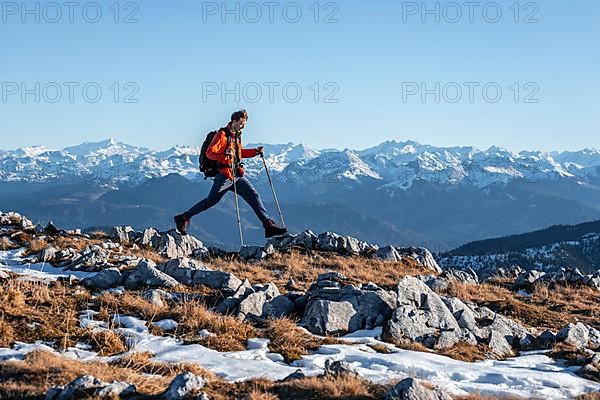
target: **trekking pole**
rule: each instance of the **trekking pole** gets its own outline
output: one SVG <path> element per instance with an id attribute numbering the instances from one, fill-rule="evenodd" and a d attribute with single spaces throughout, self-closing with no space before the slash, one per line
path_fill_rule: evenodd
<path id="1" fill-rule="evenodd" d="M 263 163 L 268 179 L 274 198 L 278 211 L 283 227 L 286 228 L 285 222 L 283 216 L 278 200 L 276 194 L 267 165 L 264 156 L 264 154 L 261 154 L 261 156 Z"/>
<path id="2" fill-rule="evenodd" d="M 235 205 L 237 216 L 237 222 L 239 231 L 241 247 L 244 247 L 243 233 L 242 230 L 240 214 L 238 198 L 237 194 L 237 190 L 235 178 L 236 178 L 234 162 L 232 160 L 232 176 L 234 192 L 235 201 Z"/>

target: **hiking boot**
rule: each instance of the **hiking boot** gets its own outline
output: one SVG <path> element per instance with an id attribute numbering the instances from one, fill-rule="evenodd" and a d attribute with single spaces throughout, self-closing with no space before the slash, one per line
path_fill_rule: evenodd
<path id="1" fill-rule="evenodd" d="M 271 238 L 271 237 L 283 235 L 287 233 L 287 229 L 286 228 L 278 227 L 273 220 L 269 219 L 263 223 L 263 227 L 265 228 L 265 237 L 267 238 Z"/>
<path id="2" fill-rule="evenodd" d="M 174 217 L 174 219 L 178 233 L 182 235 L 182 236 L 186 236 L 188 233 L 188 228 L 190 224 L 190 219 L 181 214 Z"/>

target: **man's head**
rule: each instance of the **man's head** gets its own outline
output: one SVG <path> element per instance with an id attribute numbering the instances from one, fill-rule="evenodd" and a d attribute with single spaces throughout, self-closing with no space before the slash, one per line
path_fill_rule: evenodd
<path id="1" fill-rule="evenodd" d="M 234 112 L 231 117 L 230 125 L 230 129 L 235 133 L 241 133 L 244 128 L 246 123 L 248 119 L 248 114 L 246 110 L 242 109 L 241 110 Z"/>

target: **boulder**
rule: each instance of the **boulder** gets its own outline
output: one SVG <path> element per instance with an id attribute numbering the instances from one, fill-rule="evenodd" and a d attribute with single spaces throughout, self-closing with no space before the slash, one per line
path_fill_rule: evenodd
<path id="1" fill-rule="evenodd" d="M 233 274 L 228 272 L 207 270 L 196 270 L 193 272 L 191 284 L 194 285 L 201 285 L 216 289 L 221 290 L 227 294 L 234 294 L 243 282 Z"/>
<path id="2" fill-rule="evenodd" d="M 319 275 L 316 283 L 312 284 L 306 295 L 307 304 L 304 314 L 303 322 L 309 331 L 320 335 L 348 333 L 363 329 L 372 329 L 377 326 L 381 326 L 390 316 L 396 305 L 396 297 L 394 293 L 382 289 L 372 284 L 358 288 L 350 284 L 344 275 L 334 272 Z"/>
<path id="3" fill-rule="evenodd" d="M 579 348 L 587 348 L 589 339 L 589 328 L 579 321 L 577 324 L 570 323 L 563 327 L 558 333 L 556 337 L 557 341 L 564 342 L 575 346 Z"/>
<path id="4" fill-rule="evenodd" d="M 218 304 L 215 310 L 216 312 L 224 314 L 230 313 L 237 309 L 240 302 L 248 295 L 254 291 L 250 282 L 246 279 L 231 296 L 225 298 L 222 302 Z"/>
<path id="5" fill-rule="evenodd" d="M 170 293 L 160 289 L 149 289 L 142 293 L 142 297 L 144 298 L 154 305 L 162 308 L 166 306 L 168 301 L 173 301 L 175 297 Z"/>
<path id="6" fill-rule="evenodd" d="M 318 235 L 315 245 L 316 250 L 331 252 L 347 255 L 357 255 L 363 253 L 366 249 L 370 248 L 368 244 L 350 236 L 342 236 L 338 234 L 330 232 L 326 232 Z"/>
<path id="7" fill-rule="evenodd" d="M 287 382 L 306 378 L 306 376 L 302 370 L 303 369 L 297 369 L 295 372 L 289 375 L 282 380 L 282 382 Z"/>
<path id="8" fill-rule="evenodd" d="M 6 272 L 2 270 L 0 270 L 0 280 L 6 280 L 10 279 L 10 275 Z"/>
<path id="9" fill-rule="evenodd" d="M 597 290 L 600 290 L 600 271 L 598 271 L 594 274 L 586 275 L 583 279 L 582 277 L 581 283 L 585 285 L 593 288 Z"/>
<path id="10" fill-rule="evenodd" d="M 387 245 L 389 246 L 382 247 L 377 250 L 374 255 L 374 257 L 378 258 L 385 261 L 396 262 L 397 262 L 401 261 L 402 257 L 394 247 Z"/>
<path id="11" fill-rule="evenodd" d="M 416 278 L 408 276 L 402 279 L 397 286 L 398 306 L 391 318 L 384 327 L 383 335 L 387 338 L 398 341 L 408 340 L 420 342 L 431 348 L 458 342 L 462 336 L 460 327 L 453 315 L 441 298 L 424 283 Z M 443 342 L 438 342 L 438 332 L 444 331 L 452 332 L 445 335 Z M 450 335 L 454 335 L 454 339 L 450 340 Z"/>
<path id="12" fill-rule="evenodd" d="M 142 260 L 134 270 L 129 273 L 125 281 L 125 286 L 130 289 L 137 289 L 143 287 L 176 287 L 179 283 L 175 279 L 157 269 L 154 262 L 147 260 Z"/>
<path id="13" fill-rule="evenodd" d="M 345 301 L 316 300 L 311 302 L 307 305 L 303 320 L 308 330 L 316 334 L 323 335 L 337 335 L 359 330 L 360 326 L 356 323 L 353 324 L 353 320 L 357 312 L 352 303 Z"/>
<path id="14" fill-rule="evenodd" d="M 75 400 L 85 398 L 111 399 L 120 398 L 124 398 L 136 394 L 136 386 L 123 382 L 114 382 L 109 384 L 98 379 L 91 375 L 82 375 L 71 382 L 64 388 L 53 388 L 49 390 L 46 396 L 46 400 Z"/>
<path id="15" fill-rule="evenodd" d="M 595 348 L 600 349 L 600 331 L 592 327 L 589 327 L 589 341 L 591 345 Z"/>
<path id="16" fill-rule="evenodd" d="M 66 266 L 69 269 L 74 270 L 78 270 L 95 271 L 105 267 L 108 263 L 110 253 L 106 250 L 99 246 L 93 245 L 86 248 L 81 256 Z"/>
<path id="17" fill-rule="evenodd" d="M 497 357 L 504 357 L 513 354 L 513 346 L 518 345 L 520 340 L 530 336 L 530 332 L 515 322 L 493 312 L 487 308 L 474 305 L 467 305 L 458 298 L 448 297 L 442 298 L 434 292 L 422 281 L 414 277 L 406 276 L 397 285 L 398 307 L 393 313 L 391 318 L 384 326 L 382 337 L 386 340 L 402 342 L 406 340 L 419 342 L 430 348 L 442 349 L 451 347 L 460 342 L 464 342 L 474 345 L 481 343 L 487 343 Z"/>
<path id="18" fill-rule="evenodd" d="M 210 270 L 202 262 L 185 257 L 170 260 L 165 263 L 159 264 L 156 268 L 160 271 L 170 276 L 182 284 L 187 285 L 194 285 L 194 272 L 199 270 L 206 271 Z"/>
<path id="19" fill-rule="evenodd" d="M 496 279 L 515 279 L 525 271 L 519 265 L 514 265 L 509 267 L 500 267 L 495 270 L 491 275 L 487 276 L 485 280 Z"/>
<path id="20" fill-rule="evenodd" d="M 514 290 L 525 289 L 531 289 L 536 281 L 544 276 L 547 273 L 534 270 L 529 271 L 525 271 L 520 275 L 518 276 L 513 285 Z"/>
<path id="21" fill-rule="evenodd" d="M 442 269 L 441 269 L 431 253 L 428 249 L 421 247 L 414 247 L 399 248 L 395 248 L 401 256 L 410 258 L 417 262 L 421 266 L 425 267 L 433 272 L 438 274 L 442 272 Z"/>
<path id="22" fill-rule="evenodd" d="M 53 263 L 55 260 L 57 254 L 60 250 L 56 247 L 52 245 L 50 245 L 38 253 L 37 258 L 39 262 L 44 262 Z"/>
<path id="23" fill-rule="evenodd" d="M 190 235 L 181 236 L 176 230 L 169 230 L 171 231 L 155 234 L 152 231 L 148 234 L 152 235 L 150 243 L 156 252 L 170 259 L 188 257 L 200 250 L 207 252 L 209 250 L 205 248 L 202 242 Z M 146 237 L 146 233 L 145 231 L 143 241 Z"/>
<path id="24" fill-rule="evenodd" d="M 421 384 L 414 378 L 406 378 L 393 387 L 389 392 L 387 392 L 384 398 L 386 400 L 452 400 L 452 398 L 445 392 L 439 389 L 431 389 Z"/>
<path id="25" fill-rule="evenodd" d="M 338 377 L 345 376 L 349 376 L 357 378 L 359 377 L 358 373 L 352 369 L 350 364 L 346 362 L 338 360 L 339 361 L 333 361 L 330 359 L 326 359 L 324 366 L 324 375 L 327 376 Z"/>
<path id="26" fill-rule="evenodd" d="M 123 285 L 124 278 L 119 269 L 115 268 L 109 268 L 99 272 L 95 276 L 88 277 L 82 280 L 82 284 L 86 287 L 92 289 L 98 289 L 103 290 L 116 287 Z"/>
<path id="27" fill-rule="evenodd" d="M 276 298 L 281 297 L 278 288 L 272 283 L 265 285 L 256 285 L 252 287 L 252 292 L 239 303 L 237 316 L 242 320 L 254 320 L 266 318 L 268 317 L 264 309 L 266 305 L 273 302 Z M 270 308 L 271 312 L 277 312 L 280 299 L 277 303 L 272 304 Z M 293 304 L 290 309 L 293 311 Z"/>
<path id="28" fill-rule="evenodd" d="M 148 228 L 144 230 L 140 239 L 140 244 L 144 246 L 152 246 L 154 241 L 155 241 L 159 240 L 160 236 L 159 232 L 156 229 L 152 228 Z"/>
<path id="29" fill-rule="evenodd" d="M 134 232 L 134 229 L 130 226 L 115 226 L 117 227 L 113 227 L 110 234 L 110 238 L 120 243 L 126 244 L 130 242 L 130 233 Z"/>
<path id="30" fill-rule="evenodd" d="M 49 221 L 47 225 L 44 229 L 44 233 L 45 233 L 48 235 L 52 236 L 60 234 L 60 229 L 57 228 L 53 222 L 54 221 Z"/>
<path id="31" fill-rule="evenodd" d="M 262 246 L 242 246 L 239 252 L 239 257 L 243 260 L 249 262 L 256 262 L 262 260 L 267 257 L 267 253 Z"/>
<path id="32" fill-rule="evenodd" d="M 163 395 L 163 399 L 168 400 L 177 400 L 181 399 L 192 398 L 192 396 L 196 396 L 196 398 L 201 395 L 201 391 L 207 383 L 205 379 L 189 372 L 188 372 L 177 375 L 172 381 L 167 390 Z"/>
<path id="33" fill-rule="evenodd" d="M 574 267 L 569 268 L 561 268 L 554 272 L 546 274 L 539 278 L 545 282 L 551 283 L 568 284 L 574 284 L 582 282 L 585 278 L 585 277 L 578 268 Z"/>
<path id="34" fill-rule="evenodd" d="M 284 295 L 279 295 L 271 300 L 264 304 L 263 309 L 262 317 L 268 319 L 270 318 L 273 319 L 285 317 L 290 315 L 294 312 L 295 308 L 295 304 L 288 296 Z"/>
<path id="35" fill-rule="evenodd" d="M 453 280 L 461 283 L 474 284 L 479 284 L 479 279 L 477 273 L 473 269 L 469 268 L 467 270 L 451 269 L 444 270 L 440 276 L 442 278 L 449 280 Z"/>

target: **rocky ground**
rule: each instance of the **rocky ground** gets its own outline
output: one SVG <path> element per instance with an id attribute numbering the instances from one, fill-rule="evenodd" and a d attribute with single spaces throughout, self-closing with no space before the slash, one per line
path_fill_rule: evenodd
<path id="1" fill-rule="evenodd" d="M 110 232 L 63 231 L 52 224 L 37 226 L 18 213 L 0 213 L 0 398 L 72 399 L 77 398 L 325 399 L 600 398 L 600 292 L 596 284 L 584 282 L 576 272 L 567 270 L 547 276 L 531 271 L 500 269 L 482 283 L 475 272 L 440 268 L 427 248 L 379 247 L 333 233 L 290 235 L 232 253 L 206 247 L 194 237 L 148 229 L 139 233 L 128 227 L 116 227 Z"/>

